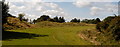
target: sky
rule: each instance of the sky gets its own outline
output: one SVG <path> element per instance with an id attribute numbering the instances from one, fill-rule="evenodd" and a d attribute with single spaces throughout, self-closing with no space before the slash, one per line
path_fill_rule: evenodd
<path id="1" fill-rule="evenodd" d="M 19 12 L 20 13 L 24 13 L 25 14 L 25 18 L 28 18 L 34 20 L 32 19 L 36 19 L 38 18 L 42 15 L 48 15 L 52 18 L 56 16 L 59 16 L 57 17 L 61 16 L 65 18 L 67 22 L 68 21 L 69 21 L 74 18 L 81 19 L 81 20 L 85 19 L 89 19 L 100 18 L 101 20 L 108 16 L 110 16 L 114 14 L 118 14 L 118 2 L 92 2 L 77 0 L 79 1 L 71 2 L 36 2 L 38 1 L 34 2 L 12 2 L 8 1 L 9 3 L 9 8 L 10 6 L 9 13 L 12 14 L 14 16 L 18 17 Z"/>

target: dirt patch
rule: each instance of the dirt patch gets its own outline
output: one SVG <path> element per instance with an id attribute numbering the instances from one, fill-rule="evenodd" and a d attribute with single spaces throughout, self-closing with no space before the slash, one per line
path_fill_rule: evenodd
<path id="1" fill-rule="evenodd" d="M 94 35 L 90 35 L 90 31 L 88 36 L 88 34 L 85 34 L 85 30 L 83 34 L 83 32 L 79 32 L 77 35 L 81 38 L 85 40 L 90 41 L 90 42 L 95 44 L 96 45 L 101 45 L 101 43 L 97 41 L 96 40 L 97 36 L 96 38 L 95 33 Z"/>

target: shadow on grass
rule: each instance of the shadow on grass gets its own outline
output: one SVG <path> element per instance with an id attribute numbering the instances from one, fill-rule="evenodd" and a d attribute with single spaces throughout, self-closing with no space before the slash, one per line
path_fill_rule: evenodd
<path id="1" fill-rule="evenodd" d="M 45 37 L 49 35 L 40 35 L 28 33 L 17 32 L 7 31 L 3 31 L 2 34 L 2 40 L 9 40 L 10 41 L 12 39 L 23 39 L 24 38 L 31 39 L 35 37 Z"/>

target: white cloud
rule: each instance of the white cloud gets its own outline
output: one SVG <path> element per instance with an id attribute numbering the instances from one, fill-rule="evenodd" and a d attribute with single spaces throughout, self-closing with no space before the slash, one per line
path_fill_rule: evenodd
<path id="1" fill-rule="evenodd" d="M 103 11 L 103 9 L 98 7 L 91 7 L 91 15 L 98 15 L 100 11 Z"/>
<path id="2" fill-rule="evenodd" d="M 33 15 L 26 14 L 25 17 L 26 18 L 31 19 L 31 20 L 39 18 L 39 16 Z"/>
<path id="3" fill-rule="evenodd" d="M 45 3 L 46 6 L 53 8 L 53 9 L 58 7 L 58 5 L 53 3 Z"/>
<path id="4" fill-rule="evenodd" d="M 84 7 L 91 7 L 92 6 L 92 2 L 119 2 L 119 0 L 74 0 L 73 3 L 76 7 L 81 7 L 79 8 Z"/>
<path id="5" fill-rule="evenodd" d="M 74 2 L 73 4 L 78 7 L 86 7 L 91 6 L 91 3 L 87 1 L 77 0 L 79 1 Z"/>
<path id="6" fill-rule="evenodd" d="M 15 16 L 16 16 L 21 12 L 27 14 L 25 17 L 28 18 L 33 19 L 37 18 L 43 14 L 47 14 L 53 16 L 66 16 L 66 14 L 63 9 L 58 6 L 57 4 L 53 3 L 49 3 L 45 2 L 47 3 L 41 2 L 17 2 L 19 3 L 15 2 L 11 2 L 9 3 L 10 7 L 10 12 L 8 13 L 10 13 Z"/>
<path id="7" fill-rule="evenodd" d="M 116 14 L 118 11 L 118 5 L 113 4 L 109 3 L 107 3 L 98 7 L 94 6 L 95 7 L 91 7 L 91 10 L 90 14 L 93 15 L 97 15 L 108 14 L 106 15 Z"/>
<path id="8" fill-rule="evenodd" d="M 75 2 L 77 0 L 28 0 L 30 1 L 26 0 L 7 0 L 5 1 L 12 2 Z M 119 0 L 79 0 L 81 1 L 94 2 L 119 2 Z"/>
<path id="9" fill-rule="evenodd" d="M 57 5 L 58 4 L 53 3 L 49 2 L 51 3 L 47 3 L 41 2 L 42 3 L 38 3 L 45 7 L 50 7 L 48 8 L 55 9 L 60 11 L 64 10 Z"/>
<path id="10" fill-rule="evenodd" d="M 117 5 L 109 4 L 105 4 L 104 6 L 106 10 L 106 11 L 113 12 L 118 12 L 118 5 L 116 4 Z"/>
<path id="11" fill-rule="evenodd" d="M 30 1 L 26 0 L 4 0 L 7 2 L 41 2 L 41 0 L 28 0 Z"/>
<path id="12" fill-rule="evenodd" d="M 38 11 L 42 12 L 46 10 L 47 9 L 42 6 L 38 6 L 36 9 L 36 11 Z"/>
<path id="13" fill-rule="evenodd" d="M 21 6 L 17 9 L 25 9 L 25 6 Z"/>
<path id="14" fill-rule="evenodd" d="M 66 16 L 68 14 L 62 11 L 52 10 L 47 10 L 41 13 L 43 13 L 43 14 L 55 16 Z"/>
<path id="15" fill-rule="evenodd" d="M 110 13 L 111 14 L 118 12 L 118 5 L 110 3 L 110 2 L 114 2 L 115 0 L 78 0 L 74 2 L 73 1 L 73 5 L 75 5 L 77 7 L 81 8 L 85 7 L 90 8 L 90 12 L 91 10 L 90 14 L 93 15 L 98 15 Z M 117 1 L 119 0 L 116 0 Z M 105 4 L 105 2 L 106 2 L 106 3 Z M 109 3 L 108 4 L 108 2 L 109 2 Z M 101 3 L 102 3 L 102 4 L 101 5 Z"/>

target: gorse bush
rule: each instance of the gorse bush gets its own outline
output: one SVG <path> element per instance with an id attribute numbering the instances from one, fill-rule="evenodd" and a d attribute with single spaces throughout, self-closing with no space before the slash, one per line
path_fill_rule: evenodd
<path id="1" fill-rule="evenodd" d="M 106 32 L 112 32 L 114 36 L 116 39 L 117 40 L 119 40 L 120 38 L 120 34 L 119 36 L 120 32 L 120 16 L 119 16 L 117 17 L 116 17 L 112 20 L 111 21 L 108 28 L 107 27 Z"/>
<path id="2" fill-rule="evenodd" d="M 22 29 L 23 27 L 23 29 L 26 28 L 30 28 L 32 26 L 30 24 L 24 21 L 20 21 L 18 18 L 8 17 L 7 19 L 7 23 L 5 24 L 3 24 L 3 28 L 6 30 L 11 29 L 18 29 L 18 28 Z"/>
<path id="3" fill-rule="evenodd" d="M 96 25 L 96 28 L 101 32 L 105 31 L 109 26 L 109 25 L 113 18 L 114 20 L 115 16 L 110 16 L 106 18 L 101 22 Z"/>
<path id="4" fill-rule="evenodd" d="M 120 16 L 110 16 L 106 18 L 101 22 L 96 25 L 96 30 L 90 29 L 92 30 L 86 30 L 82 32 L 81 33 L 85 35 L 88 39 L 89 40 L 94 40 L 94 42 L 96 42 L 96 41 L 101 45 L 116 45 L 120 44 Z M 95 37 L 95 38 L 94 39 L 94 37 Z M 95 44 L 96 44 L 97 43 L 95 43 Z"/>
<path id="5" fill-rule="evenodd" d="M 103 35 L 102 41 L 111 42 L 114 40 L 115 41 L 116 41 L 120 40 L 120 34 L 119 36 L 120 32 L 120 16 L 110 16 L 106 18 L 101 22 L 96 25 L 96 29 L 103 34 L 102 37 Z"/>

